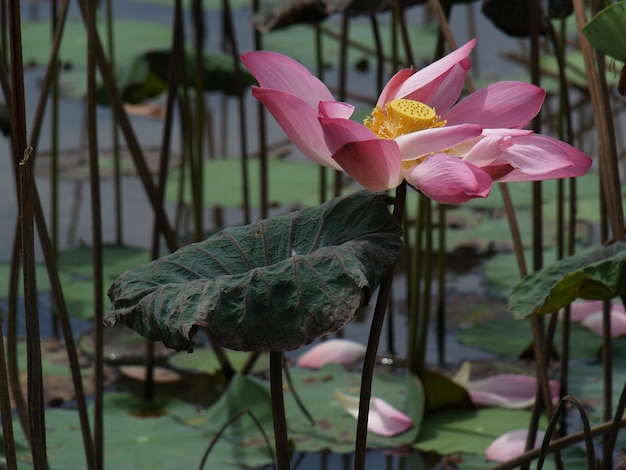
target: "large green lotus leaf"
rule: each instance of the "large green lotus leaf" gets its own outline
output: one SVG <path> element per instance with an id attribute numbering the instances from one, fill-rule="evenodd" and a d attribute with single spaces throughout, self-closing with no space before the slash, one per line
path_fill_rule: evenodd
<path id="1" fill-rule="evenodd" d="M 609 300 L 617 296 L 626 296 L 626 243 L 618 242 L 611 245 L 580 254 L 568 257 L 553 263 L 525 277 L 513 290 L 509 298 L 509 306 L 512 313 L 520 319 L 530 315 L 554 313 L 578 298 L 594 300 Z"/>
<path id="2" fill-rule="evenodd" d="M 351 394 L 358 395 L 361 377 L 359 373 L 346 371 L 341 365 L 329 364 L 315 371 L 295 367 L 290 369 L 293 386 L 304 406 L 313 418 L 315 425 L 310 422 L 296 403 L 290 388 L 285 384 L 285 404 L 288 434 L 297 452 L 317 452 L 325 450 L 340 453 L 353 452 L 357 421 L 346 412 L 334 396 L 336 390 Z M 270 393 L 268 384 L 247 376 L 235 375 L 224 395 L 203 415 L 203 421 L 196 423 L 198 427 L 206 430 L 210 437 L 230 418 L 242 410 L 248 409 L 261 424 L 265 432 L 273 443 L 273 430 Z M 414 428 L 394 437 L 382 437 L 368 433 L 368 447 L 372 449 L 391 448 L 412 443 L 418 435 L 423 408 L 423 392 L 416 378 L 378 371 L 374 377 L 372 395 L 381 398 L 410 417 L 414 423 Z M 212 468 L 223 468 L 237 464 L 247 468 L 270 463 L 266 460 L 249 460 L 248 452 L 255 447 L 261 449 L 265 447 L 263 436 L 249 416 L 243 416 L 229 427 L 218 441 L 215 449 L 222 455 L 230 455 L 229 460 L 221 460 L 216 456 L 208 457 Z"/>
<path id="3" fill-rule="evenodd" d="M 276 158 L 270 160 L 267 164 L 269 185 L 269 192 L 268 197 L 270 204 L 280 204 L 284 205 L 297 204 L 315 205 L 319 200 L 319 166 L 308 161 L 298 161 Z M 206 184 L 203 194 L 203 207 L 209 207 L 218 206 L 230 208 L 243 206 L 243 184 L 241 176 L 241 160 L 236 158 L 228 158 L 206 162 L 203 166 L 204 175 L 202 179 Z M 173 169 L 168 177 L 165 198 L 171 202 L 178 202 L 180 189 L 181 169 Z M 248 186 L 251 206 L 258 207 L 260 203 L 260 183 L 259 178 L 251 177 Z M 258 175 L 260 171 L 260 162 L 257 158 L 248 160 L 248 170 L 250 175 Z M 191 185 L 187 180 L 181 199 L 188 204 L 192 204 Z"/>
<path id="4" fill-rule="evenodd" d="M 357 311 L 368 303 L 371 293 L 378 285 L 383 275 L 393 268 L 399 257 L 401 245 L 401 228 L 389 211 L 392 199 L 385 195 L 362 191 L 315 207 L 245 226 L 225 229 L 204 241 L 184 247 L 172 254 L 132 270 L 119 277 L 109 290 L 112 305 L 104 320 L 109 326 L 121 321 L 145 336 L 178 350 L 192 350 L 192 339 L 199 327 L 206 327 L 223 346 L 237 350 L 290 350 L 306 344 L 323 335 L 336 331 L 352 320 Z"/>
<path id="5" fill-rule="evenodd" d="M 124 19 L 116 19 L 114 25 L 114 39 L 115 63 L 126 63 L 145 49 L 147 43 L 152 48 L 168 48 L 171 44 L 171 37 L 172 31 L 169 25 L 156 22 Z M 22 23 L 22 33 L 23 59 L 25 63 L 32 62 L 41 65 L 47 64 L 51 51 L 52 41 L 49 21 L 27 21 Z M 76 67 L 85 67 L 87 60 L 87 38 L 85 24 L 79 18 L 66 21 L 59 57 L 63 62 L 69 62 Z M 104 20 L 98 20 L 97 25 L 101 40 L 105 43 L 106 24 Z"/>
<path id="6" fill-rule="evenodd" d="M 502 318 L 478 323 L 457 331 L 457 338 L 467 345 L 494 352 L 499 356 L 509 358 L 518 358 L 522 352 L 532 344 L 532 332 L 528 321 L 522 321 L 511 318 Z M 571 346 L 570 357 L 575 358 L 591 358 L 596 357 L 600 349 L 602 342 L 601 338 L 578 324 L 571 324 L 570 331 L 570 342 Z M 555 348 L 557 352 L 560 350 L 561 338 L 560 324 L 555 337 Z"/>
<path id="7" fill-rule="evenodd" d="M 611 56 L 614 60 L 623 61 L 626 59 L 626 44 L 623 39 L 624 33 L 624 26 L 626 23 L 626 1 L 622 0 L 615 3 L 602 10 L 590 20 L 588 24 L 583 27 L 583 32 L 590 43 L 604 54 Z"/>

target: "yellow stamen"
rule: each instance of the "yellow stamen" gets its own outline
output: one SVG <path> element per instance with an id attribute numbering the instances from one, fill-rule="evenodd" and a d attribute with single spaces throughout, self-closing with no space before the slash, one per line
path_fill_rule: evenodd
<path id="1" fill-rule="evenodd" d="M 371 116 L 365 119 L 364 125 L 374 132 L 379 138 L 386 139 L 394 139 L 398 136 L 430 128 L 445 126 L 446 121 L 441 119 L 436 113 L 434 109 L 420 102 L 406 99 L 399 99 L 386 104 L 384 112 L 380 107 L 376 107 L 372 112 Z"/>

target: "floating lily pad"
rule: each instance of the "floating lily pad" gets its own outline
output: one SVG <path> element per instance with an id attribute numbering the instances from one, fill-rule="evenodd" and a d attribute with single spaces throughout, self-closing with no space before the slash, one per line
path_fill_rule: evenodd
<path id="1" fill-rule="evenodd" d="M 70 315 L 75 318 L 89 319 L 93 317 L 93 301 L 94 289 L 93 284 L 92 251 L 90 246 L 82 245 L 75 249 L 59 253 L 57 269 L 63 289 L 64 296 Z M 105 293 L 109 285 L 118 275 L 139 264 L 149 260 L 149 253 L 145 250 L 125 246 L 105 245 L 103 249 L 103 280 Z M 37 286 L 38 292 L 49 292 L 51 289 L 45 264 L 37 263 L 36 268 Z M 10 263 L 1 263 L 0 268 L 0 298 L 7 298 L 8 290 L 10 274 Z"/>
<path id="2" fill-rule="evenodd" d="M 290 205 L 295 204 L 315 204 L 319 197 L 319 166 L 308 161 L 304 162 L 282 159 L 271 159 L 268 164 L 269 193 L 268 197 L 270 204 Z M 243 207 L 243 184 L 241 176 L 241 160 L 234 158 L 207 161 L 203 166 L 204 175 L 203 180 L 208 190 L 204 190 L 204 207 L 220 206 L 225 207 Z M 171 202 L 178 202 L 179 198 L 180 177 L 182 169 L 173 169 L 168 177 L 165 198 Z M 250 204 L 256 207 L 260 206 L 260 182 L 258 177 L 251 177 L 249 183 Z M 248 164 L 249 175 L 258 175 L 260 171 L 260 163 L 258 159 L 249 159 Z M 188 204 L 192 203 L 190 183 L 186 182 L 182 200 Z"/>
<path id="3" fill-rule="evenodd" d="M 626 242 L 616 242 L 611 245 L 599 248 L 589 252 L 568 257 L 548 265 L 542 269 L 524 278 L 513 290 L 509 298 L 509 304 L 511 311 L 516 317 L 521 318 L 531 315 L 553 313 L 579 298 L 593 300 L 609 300 L 617 296 L 626 296 L 626 290 Z"/>
<path id="4" fill-rule="evenodd" d="M 415 445 L 421 451 L 434 451 L 444 455 L 456 452 L 472 454 L 484 454 L 485 450 L 493 440 L 505 433 L 517 429 L 527 429 L 530 421 L 531 412 L 524 410 L 510 410 L 499 408 L 483 408 L 479 409 L 465 408 L 451 408 L 432 412 L 426 415 L 422 423 L 422 429 Z M 540 426 L 545 429 L 547 425 L 544 417 Z"/>
<path id="5" fill-rule="evenodd" d="M 190 425 L 198 415 L 194 406 L 175 400 L 159 401 L 151 410 L 141 406 L 140 400 L 127 394 L 111 393 L 104 396 L 104 427 L 105 459 L 107 467 L 118 469 L 179 468 L 197 468 L 207 445 L 207 440 L 202 430 Z M 48 456 L 51 469 L 76 468 L 87 468 L 77 411 L 53 409 L 46 412 Z"/>
<path id="6" fill-rule="evenodd" d="M 500 296 L 504 298 L 508 297 L 515 286 L 520 282 L 521 278 L 516 256 L 514 253 L 506 253 L 497 255 L 486 261 L 483 265 L 483 269 L 487 280 L 488 290 L 491 294 Z M 544 251 L 544 264 L 548 264 L 552 262 L 556 259 L 556 253 L 554 249 Z M 532 254 L 528 249 L 524 253 L 527 267 L 532 266 Z"/>
<path id="7" fill-rule="evenodd" d="M 192 339 L 199 327 L 206 327 L 223 346 L 237 350 L 289 350 L 307 344 L 322 335 L 336 331 L 352 320 L 357 311 L 368 303 L 371 293 L 378 285 L 383 275 L 393 267 L 399 258 L 401 245 L 401 228 L 389 211 L 390 198 L 386 195 L 362 191 L 347 197 L 338 198 L 319 206 L 241 227 L 228 228 L 202 242 L 186 246 L 176 252 L 130 271 L 119 277 L 108 292 L 113 304 L 104 321 L 110 326 L 121 320 L 143 335 L 178 350 L 192 350 Z"/>
<path id="8" fill-rule="evenodd" d="M 168 359 L 168 364 L 175 369 L 190 373 L 200 373 L 213 375 L 221 369 L 221 365 L 213 349 L 209 348 L 199 348 L 194 350 L 193 354 L 184 353 L 176 353 Z M 236 351 L 225 349 L 225 352 L 233 369 L 239 372 L 249 359 L 251 353 Z M 260 373 L 269 370 L 269 356 L 263 353 L 256 361 L 251 373 Z"/>
<path id="9" fill-rule="evenodd" d="M 525 349 L 532 344 L 533 339 L 529 322 L 510 318 L 502 318 L 475 324 L 467 328 L 457 330 L 457 338 L 467 345 L 491 351 L 504 358 L 518 358 Z M 572 324 L 570 331 L 570 358 L 596 358 L 602 343 L 602 339 L 578 324 Z M 559 330 L 555 336 L 555 347 L 558 352 L 560 347 L 561 335 Z"/>
<path id="10" fill-rule="evenodd" d="M 337 364 L 329 364 L 316 371 L 299 368 L 290 369 L 294 387 L 304 405 L 313 418 L 315 425 L 311 424 L 297 405 L 289 389 L 285 388 L 285 403 L 288 433 L 297 452 L 318 452 L 324 450 L 342 453 L 353 452 L 356 429 L 356 420 L 346 412 L 342 406 L 334 397 L 335 390 L 358 394 L 361 374 L 347 371 Z M 248 409 L 259 420 L 268 436 L 273 440 L 273 432 L 271 412 L 271 401 L 268 384 L 252 378 L 236 375 L 220 400 L 205 412 L 203 417 L 205 421 L 197 424 L 201 428 L 206 427 L 210 435 L 232 416 L 244 409 Z M 423 395 L 417 380 L 413 377 L 381 372 L 374 375 L 372 396 L 381 397 L 390 404 L 410 417 L 414 423 L 413 428 L 395 437 L 381 437 L 370 433 L 367 446 L 372 449 L 385 449 L 413 443 L 418 433 L 423 409 Z M 255 460 L 248 454 L 256 449 L 258 457 L 265 447 L 263 436 L 249 416 L 243 416 L 229 427 L 217 443 L 215 449 L 222 455 L 230 455 L 227 460 L 211 455 L 208 461 L 211 467 L 220 468 L 236 464 L 249 467 L 268 464 L 269 460 Z"/>
<path id="11" fill-rule="evenodd" d="M 57 405 L 73 400 L 75 396 L 74 384 L 68 359 L 65 344 L 55 339 L 41 341 L 44 390 L 44 401 L 48 404 L 53 403 Z M 84 391 L 88 396 L 94 392 L 93 371 L 91 360 L 80 351 L 77 351 Z M 17 346 L 18 365 L 22 389 L 22 393 L 26 396 L 27 391 L 26 342 L 20 341 Z M 109 368 L 105 368 L 104 373 L 105 385 L 111 384 L 114 379 L 113 371 Z"/>

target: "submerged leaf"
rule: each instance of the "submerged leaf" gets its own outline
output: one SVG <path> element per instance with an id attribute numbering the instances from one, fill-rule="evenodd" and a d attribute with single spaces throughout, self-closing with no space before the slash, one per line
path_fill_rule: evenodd
<path id="1" fill-rule="evenodd" d="M 553 313 L 564 307 L 577 298 L 593 300 L 608 300 L 619 295 L 626 295 L 626 262 L 626 243 L 618 242 L 609 246 L 603 247 L 584 254 L 567 257 L 531 274 L 522 280 L 513 290 L 509 298 L 509 306 L 512 313 L 518 318 L 522 318 L 535 314 L 544 314 Z"/>
<path id="2" fill-rule="evenodd" d="M 401 246 L 401 228 L 389 211 L 390 197 L 363 191 L 346 197 L 335 199 L 323 205 L 245 226 L 225 229 L 205 241 L 187 246 L 174 253 L 129 271 L 118 278 L 108 292 L 113 304 L 104 321 L 109 326 L 121 321 L 148 338 L 161 341 L 171 348 L 192 350 L 192 339 L 199 327 L 207 328 L 223 346 L 237 350 L 290 350 L 309 343 L 319 336 L 336 331 L 352 320 L 357 311 L 369 302 L 371 293 L 398 260 Z"/>

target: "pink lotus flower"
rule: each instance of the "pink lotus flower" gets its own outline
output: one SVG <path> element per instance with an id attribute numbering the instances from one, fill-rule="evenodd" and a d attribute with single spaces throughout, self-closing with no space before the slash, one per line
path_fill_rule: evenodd
<path id="1" fill-rule="evenodd" d="M 370 401 L 370 406 L 368 418 L 368 430 L 375 434 L 387 437 L 394 436 L 405 432 L 413 427 L 413 421 L 407 416 L 382 399 L 374 397 Z M 359 409 L 359 397 L 354 396 L 335 391 L 334 397 L 344 408 L 349 414 L 358 419 Z"/>
<path id="2" fill-rule="evenodd" d="M 464 362 L 454 379 L 456 383 L 466 388 L 474 404 L 478 406 L 488 406 L 512 409 L 523 409 L 533 405 L 537 390 L 537 378 L 519 374 L 499 374 L 479 380 L 470 381 L 470 363 Z M 559 399 L 559 385 L 557 381 L 550 381 L 549 383 L 552 399 L 555 404 Z"/>
<path id="3" fill-rule="evenodd" d="M 527 429 L 522 429 L 509 432 L 495 439 L 488 447 L 485 452 L 485 456 L 488 461 L 506 462 L 523 454 L 525 450 L 525 444 L 528 433 Z M 535 441 L 535 448 L 539 447 L 544 439 L 545 433 L 540 430 L 537 434 Z"/>
<path id="4" fill-rule="evenodd" d="M 258 81 L 261 87 L 253 87 L 252 93 L 272 114 L 291 140 L 308 158 L 327 167 L 344 170 L 365 188 L 376 191 L 394 188 L 404 179 L 427 196 L 441 203 L 457 204 L 488 195 L 493 181 L 528 181 L 577 176 L 586 173 L 591 163 L 589 157 L 573 147 L 558 140 L 522 129 L 540 111 L 546 93 L 534 85 L 518 82 L 498 82 L 474 93 L 457 103 L 470 64 L 469 55 L 477 41 L 473 40 L 420 71 L 405 68 L 396 73 L 384 87 L 373 111 L 363 124 L 350 120 L 355 107 L 346 103 L 335 101 L 328 88 L 302 65 L 290 58 L 273 52 L 259 51 L 246 54 L 241 59 Z"/>
<path id="5" fill-rule="evenodd" d="M 319 343 L 310 349 L 299 358 L 297 362 L 298 366 L 311 369 L 318 369 L 328 363 L 336 363 L 349 366 L 361 360 L 365 356 L 366 347 L 359 343 L 345 339 L 330 339 Z"/>

